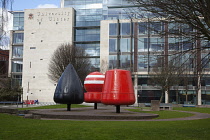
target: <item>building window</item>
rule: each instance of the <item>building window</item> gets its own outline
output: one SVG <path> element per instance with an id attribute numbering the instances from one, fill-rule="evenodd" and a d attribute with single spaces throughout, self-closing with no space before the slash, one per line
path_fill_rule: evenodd
<path id="1" fill-rule="evenodd" d="M 90 60 L 91 64 L 91 70 L 94 71 L 98 71 L 100 67 L 100 58 L 87 58 Z"/>
<path id="2" fill-rule="evenodd" d="M 120 35 L 130 35 L 131 31 L 130 27 L 130 23 L 121 23 L 121 31 Z"/>
<path id="3" fill-rule="evenodd" d="M 131 65 L 130 55 L 121 55 L 121 68 L 128 69 L 132 66 Z"/>
<path id="4" fill-rule="evenodd" d="M 13 88 L 15 86 L 21 86 L 22 84 L 22 75 L 12 75 L 12 84 Z"/>
<path id="5" fill-rule="evenodd" d="M 94 29 L 76 29 L 75 32 L 76 30 L 75 41 L 100 41 L 100 29 L 92 28 Z"/>
<path id="6" fill-rule="evenodd" d="M 162 51 L 164 46 L 164 39 L 160 38 L 150 38 L 150 46 L 151 44 L 150 49 L 152 51 Z"/>
<path id="7" fill-rule="evenodd" d="M 177 38 L 169 38 L 169 50 L 172 51 L 176 51 L 180 50 L 180 42 L 181 40 Z"/>
<path id="8" fill-rule="evenodd" d="M 23 62 L 21 61 L 12 61 L 12 72 L 22 72 L 22 68 Z"/>
<path id="9" fill-rule="evenodd" d="M 12 57 L 15 58 L 22 58 L 23 56 L 23 46 L 13 46 L 12 49 Z"/>
<path id="10" fill-rule="evenodd" d="M 13 36 L 13 44 L 23 44 L 24 38 L 24 34 L 22 33 L 14 33 Z"/>
<path id="11" fill-rule="evenodd" d="M 110 23 L 109 26 L 109 35 L 112 36 L 116 36 L 117 34 L 117 28 L 118 30 L 117 25 L 117 23 Z"/>
<path id="12" fill-rule="evenodd" d="M 151 22 L 150 24 L 151 30 L 151 34 L 158 34 L 162 32 L 163 30 L 164 32 L 164 24 L 161 22 Z"/>
<path id="13" fill-rule="evenodd" d="M 87 44 L 75 43 L 76 46 L 79 47 L 83 48 L 85 50 L 86 54 L 88 54 L 90 56 L 100 56 L 100 44 L 98 43 L 89 43 Z"/>
<path id="14" fill-rule="evenodd" d="M 13 17 L 14 15 L 13 20 L 13 30 L 24 30 L 24 12 L 14 12 Z"/>
<path id="15" fill-rule="evenodd" d="M 117 52 L 117 39 L 109 39 L 109 52 Z"/>
<path id="16" fill-rule="evenodd" d="M 109 55 L 109 68 L 112 69 L 117 68 L 117 55 Z"/>
<path id="17" fill-rule="evenodd" d="M 130 52 L 131 51 L 130 48 L 131 44 L 130 43 L 131 39 L 129 38 L 121 38 L 120 41 L 120 52 Z"/>
<path id="18" fill-rule="evenodd" d="M 147 22 L 140 22 L 139 25 L 139 32 L 140 36 L 142 34 L 147 34 Z"/>
<path id="19" fill-rule="evenodd" d="M 139 71 L 146 71 L 148 66 L 148 55 L 138 55 L 138 67 Z"/>

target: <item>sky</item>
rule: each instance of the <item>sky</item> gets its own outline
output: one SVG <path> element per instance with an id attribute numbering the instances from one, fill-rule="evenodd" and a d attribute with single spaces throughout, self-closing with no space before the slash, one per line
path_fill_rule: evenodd
<path id="1" fill-rule="evenodd" d="M 23 11 L 24 9 L 28 9 L 43 8 L 55 8 L 60 7 L 60 0 L 14 0 L 12 8 L 13 11 Z"/>

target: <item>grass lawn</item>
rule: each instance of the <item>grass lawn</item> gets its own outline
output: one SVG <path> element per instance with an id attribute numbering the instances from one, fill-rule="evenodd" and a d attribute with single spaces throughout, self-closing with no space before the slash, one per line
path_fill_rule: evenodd
<path id="1" fill-rule="evenodd" d="M 170 121 L 166 122 L 162 121 L 158 122 L 130 121 L 80 121 L 58 120 L 40 120 L 26 119 L 16 116 L 9 115 L 5 114 L 0 114 L 0 125 L 1 123 L 0 132 L 0 139 L 3 140 L 38 140 L 93 140 L 137 140 L 141 139 L 145 140 L 147 139 L 164 140 L 175 140 L 179 139 L 181 140 L 185 139 L 194 140 L 198 139 L 202 140 L 209 139 L 210 135 L 210 119 L 199 120 L 187 121 Z"/>
<path id="2" fill-rule="evenodd" d="M 4 114 L 0 114 L 0 140 L 38 140 L 78 140 L 137 140 L 141 139 L 145 140 L 149 139 L 150 140 L 184 140 L 208 140 L 210 137 L 210 119 L 197 120 L 179 121 L 160 121 L 156 122 L 152 121 L 81 121 L 59 120 L 43 120 L 25 119 L 21 117 L 10 115 Z M 173 116 L 177 117 L 182 116 L 189 115 L 188 113 L 183 115 L 177 112 L 169 111 L 159 111 L 160 115 L 166 118 Z M 194 111 L 197 112 L 210 113 L 210 108 L 187 108 L 173 108 L 176 110 Z M 61 107 L 66 108 L 66 105 L 46 106 L 44 107 L 48 108 L 59 108 Z M 71 107 L 79 107 L 73 105 Z M 134 111 L 140 111 L 139 110 L 131 110 Z"/>

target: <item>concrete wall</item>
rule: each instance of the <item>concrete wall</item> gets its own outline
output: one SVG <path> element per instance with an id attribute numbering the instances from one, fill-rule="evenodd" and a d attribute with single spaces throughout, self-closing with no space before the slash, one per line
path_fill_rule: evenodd
<path id="1" fill-rule="evenodd" d="M 53 53 L 60 44 L 65 43 L 73 43 L 73 38 L 74 10 L 71 8 L 49 8 L 47 9 L 29 9 L 25 10 L 24 25 L 24 41 L 23 64 L 23 79 L 22 83 L 23 89 L 23 99 L 26 100 L 28 95 L 28 100 L 34 100 L 38 99 L 40 103 L 41 102 L 53 102 L 53 97 L 55 88 L 57 83 L 51 82 L 48 77 L 48 68 L 50 59 Z"/>

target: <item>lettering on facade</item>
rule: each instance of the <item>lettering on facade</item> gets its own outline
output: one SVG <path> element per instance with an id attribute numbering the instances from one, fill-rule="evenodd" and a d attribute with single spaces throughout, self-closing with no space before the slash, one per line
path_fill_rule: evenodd
<path id="1" fill-rule="evenodd" d="M 36 14 L 37 22 L 41 22 L 45 20 L 50 21 L 61 22 L 70 21 L 71 12 L 62 11 L 60 12 L 37 12 Z M 34 17 L 34 15 L 33 14 L 29 14 L 29 18 L 27 19 L 33 19 Z"/>

